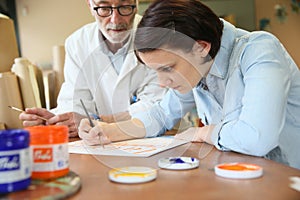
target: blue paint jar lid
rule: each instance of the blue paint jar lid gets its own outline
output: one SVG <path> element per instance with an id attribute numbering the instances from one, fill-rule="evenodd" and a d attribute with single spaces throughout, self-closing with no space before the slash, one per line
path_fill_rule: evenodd
<path id="1" fill-rule="evenodd" d="M 12 129 L 10 130 L 1 130 L 0 133 L 0 151 L 7 151 L 11 150 L 27 148 L 29 145 L 30 140 L 29 136 L 29 132 L 27 130 L 19 129 Z"/>
<path id="2" fill-rule="evenodd" d="M 161 158 L 158 162 L 159 167 L 163 169 L 176 170 L 184 170 L 197 168 L 199 165 L 199 160 L 195 158 L 191 157 L 170 157 L 166 158 Z"/>

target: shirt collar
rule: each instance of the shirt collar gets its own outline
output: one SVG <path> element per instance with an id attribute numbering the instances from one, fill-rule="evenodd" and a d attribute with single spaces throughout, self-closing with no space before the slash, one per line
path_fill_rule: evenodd
<path id="1" fill-rule="evenodd" d="M 225 78 L 228 71 L 229 64 L 230 58 L 235 41 L 236 35 L 236 28 L 231 24 L 222 19 L 221 19 L 224 25 L 223 32 L 221 39 L 221 46 L 215 58 L 211 68 L 209 72 L 211 75 L 219 77 L 223 79 Z"/>

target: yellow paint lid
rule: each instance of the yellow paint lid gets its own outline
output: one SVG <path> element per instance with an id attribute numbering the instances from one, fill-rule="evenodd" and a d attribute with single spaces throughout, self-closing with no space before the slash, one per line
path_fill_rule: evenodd
<path id="1" fill-rule="evenodd" d="M 114 182 L 121 183 L 125 183 L 129 184 L 140 183 L 148 182 L 156 179 L 157 175 L 157 171 L 154 169 L 149 167 L 133 166 L 128 166 L 126 167 L 118 168 L 110 170 L 109 173 L 109 179 Z"/>

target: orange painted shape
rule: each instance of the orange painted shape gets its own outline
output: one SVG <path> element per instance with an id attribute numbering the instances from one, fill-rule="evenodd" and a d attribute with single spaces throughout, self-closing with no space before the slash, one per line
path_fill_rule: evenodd
<path id="1" fill-rule="evenodd" d="M 218 168 L 226 170 L 245 171 L 253 171 L 261 169 L 259 166 L 253 164 L 237 163 L 226 163 L 222 165 L 217 166 L 219 167 Z"/>

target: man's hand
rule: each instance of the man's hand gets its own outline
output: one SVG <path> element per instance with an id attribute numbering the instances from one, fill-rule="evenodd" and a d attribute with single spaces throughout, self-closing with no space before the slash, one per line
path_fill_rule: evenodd
<path id="1" fill-rule="evenodd" d="M 25 127 L 43 125 L 48 124 L 45 121 L 37 117 L 42 117 L 46 119 L 50 119 L 51 117 L 55 116 L 54 114 L 50 112 L 46 109 L 42 108 L 26 108 L 25 112 L 23 112 L 19 115 L 19 119 L 23 121 L 23 126 Z"/>
<path id="2" fill-rule="evenodd" d="M 26 108 L 25 112 L 22 112 L 19 116 L 19 120 L 20 118 L 23 122 L 23 126 L 25 127 L 43 125 L 64 125 L 68 127 L 69 131 L 69 137 L 77 137 L 78 135 L 78 128 L 80 121 L 80 120 L 84 118 L 84 116 L 74 112 L 70 112 L 62 114 L 56 115 L 43 108 Z M 39 116 L 44 118 L 48 120 L 46 122 L 38 118 L 38 116 Z"/>
<path id="3" fill-rule="evenodd" d="M 47 121 L 49 125 L 63 125 L 68 126 L 69 132 L 69 137 L 77 137 L 78 135 L 78 127 L 81 120 L 82 119 L 86 117 L 74 112 L 67 112 L 69 113 L 65 113 L 54 116 Z"/>

